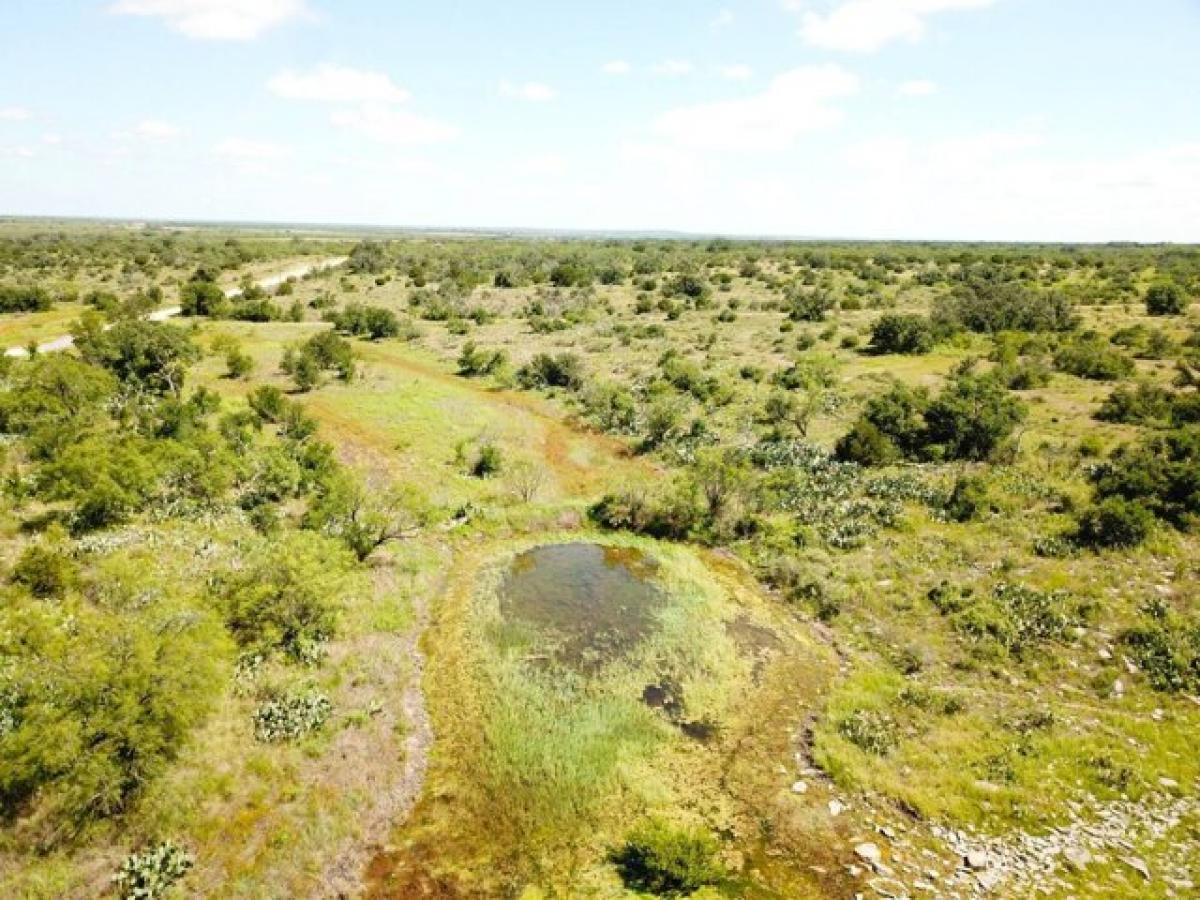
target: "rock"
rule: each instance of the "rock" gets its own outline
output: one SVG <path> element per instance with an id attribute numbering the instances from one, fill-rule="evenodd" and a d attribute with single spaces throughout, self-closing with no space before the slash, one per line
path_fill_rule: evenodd
<path id="1" fill-rule="evenodd" d="M 1112 651 L 1105 647 L 1101 647 L 1098 651 L 1098 657 L 1102 660 L 1107 661 L 1112 659 Z"/>
<path id="2" fill-rule="evenodd" d="M 803 781 L 797 781 L 793 783 L 791 790 L 794 794 L 803 794 L 807 792 L 809 786 Z"/>
<path id="3" fill-rule="evenodd" d="M 876 844 L 868 842 L 864 842 L 856 846 L 853 850 L 860 859 L 873 864 L 882 860 L 882 853 Z"/>
<path id="4" fill-rule="evenodd" d="M 999 885 L 1003 877 L 999 871 L 995 870 L 988 870 L 990 871 L 981 872 L 977 877 L 980 886 L 985 892 L 989 892 Z"/>
<path id="5" fill-rule="evenodd" d="M 893 900 L 899 900 L 908 896 L 907 890 L 904 884 L 894 879 L 886 878 L 878 878 L 869 882 L 869 886 L 881 897 Z"/>
<path id="6" fill-rule="evenodd" d="M 830 815 L 835 817 L 841 814 L 847 808 L 845 804 L 836 799 L 831 799 L 828 804 L 828 807 Z"/>
<path id="7" fill-rule="evenodd" d="M 1113 683 L 1111 691 L 1114 696 L 1119 697 L 1123 696 L 1125 690 L 1123 681 L 1118 678 Z"/>
<path id="8" fill-rule="evenodd" d="M 981 870 L 986 869 L 990 866 L 991 862 L 989 855 L 984 850 L 973 850 L 968 852 L 964 856 L 964 861 L 968 868 L 975 870 Z"/>
<path id="9" fill-rule="evenodd" d="M 880 826 L 878 829 L 879 833 L 891 840 L 895 841 L 896 837 L 895 830 L 888 826 Z"/>
<path id="10" fill-rule="evenodd" d="M 1069 866 L 1077 871 L 1086 868 L 1093 860 L 1091 853 L 1086 848 L 1074 846 L 1066 848 L 1063 852 L 1063 857 Z"/>
<path id="11" fill-rule="evenodd" d="M 1121 857 L 1121 861 L 1135 871 L 1142 875 L 1145 880 L 1151 880 L 1151 874 L 1148 866 L 1146 862 L 1138 857 L 1128 856 L 1130 857 Z"/>
<path id="12" fill-rule="evenodd" d="M 1158 778 L 1159 785 L 1165 789 L 1170 790 L 1177 789 L 1179 786 L 1178 782 L 1173 779 L 1165 777 Z"/>

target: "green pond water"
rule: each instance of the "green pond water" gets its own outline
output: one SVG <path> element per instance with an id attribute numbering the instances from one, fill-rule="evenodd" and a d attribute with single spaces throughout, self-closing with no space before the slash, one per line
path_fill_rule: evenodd
<path id="1" fill-rule="evenodd" d="M 637 550 L 584 543 L 540 546 L 517 556 L 500 589 L 500 611 L 507 624 L 534 629 L 545 637 L 555 662 L 584 671 L 592 671 L 628 653 L 658 629 L 657 614 L 667 599 L 654 582 L 659 563 Z"/>

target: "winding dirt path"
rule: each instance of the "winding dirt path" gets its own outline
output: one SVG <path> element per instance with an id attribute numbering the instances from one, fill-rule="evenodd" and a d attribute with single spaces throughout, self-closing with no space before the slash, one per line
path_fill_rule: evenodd
<path id="1" fill-rule="evenodd" d="M 361 811 L 359 832 L 342 843 L 319 879 L 319 897 L 339 898 L 361 895 L 365 887 L 364 876 L 368 864 L 386 845 L 387 839 L 397 825 L 408 817 L 423 788 L 434 735 L 424 696 L 423 683 L 426 661 L 420 642 L 430 620 L 430 600 L 444 588 L 445 570 L 433 587 L 416 591 L 412 597 L 413 621 L 410 627 L 395 635 L 370 635 L 357 642 L 352 653 L 373 655 L 379 664 L 405 670 L 405 682 L 398 704 L 384 704 L 379 725 L 379 741 L 358 741 L 334 754 L 341 766 L 358 764 L 364 770 L 375 768 L 380 760 L 369 757 L 386 749 L 386 736 L 403 730 L 402 752 L 403 759 L 396 777 L 374 782 L 376 789 Z M 373 588 L 376 598 L 397 590 L 393 557 L 389 554 L 376 569 Z"/>
<path id="2" fill-rule="evenodd" d="M 348 257 L 334 257 L 294 266 L 283 271 L 263 278 L 254 283 L 263 290 L 270 290 L 293 278 L 301 278 L 320 269 L 335 267 L 345 262 Z M 37 353 L 61 352 L 73 346 L 74 338 L 68 334 L 37 345 Z M 180 314 L 182 311 L 180 306 L 164 307 L 145 316 L 148 321 L 165 321 Z M 14 347 L 5 351 L 5 357 L 28 357 L 29 351 L 24 347 Z M 231 298 L 239 296 L 242 292 L 241 288 L 233 287 L 224 290 L 226 297 Z"/>

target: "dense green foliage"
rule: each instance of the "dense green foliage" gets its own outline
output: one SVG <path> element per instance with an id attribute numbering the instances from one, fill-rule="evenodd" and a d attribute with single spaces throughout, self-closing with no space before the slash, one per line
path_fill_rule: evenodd
<path id="1" fill-rule="evenodd" d="M 1068 331 L 1076 325 L 1077 317 L 1068 298 L 1060 293 L 1042 294 L 1015 280 L 1006 280 L 1001 273 L 988 273 L 988 276 L 975 276 L 966 280 L 938 304 L 935 310 L 935 318 L 945 327 L 962 327 L 976 332 L 995 333 L 1006 331 Z"/>
<path id="2" fill-rule="evenodd" d="M 1183 292 L 1177 284 L 1170 282 L 1159 282 L 1150 286 L 1146 291 L 1145 300 L 1146 309 L 1149 315 L 1156 316 L 1179 315 L 1185 312 L 1189 303 Z"/>
<path id="3" fill-rule="evenodd" d="M 922 316 L 909 314 L 885 314 L 873 324 L 870 343 L 871 352 L 882 354 L 919 354 L 928 353 L 933 348 L 935 341 L 934 329 L 928 319 Z"/>
<path id="4" fill-rule="evenodd" d="M 51 308 L 54 300 L 46 289 L 38 285 L 26 285 L 0 284 L 0 313 L 25 312 L 43 311 Z"/>
<path id="5" fill-rule="evenodd" d="M 705 833 L 678 828 L 653 820 L 632 833 L 624 845 L 612 853 L 612 859 L 628 888 L 658 896 L 671 897 L 687 896 L 705 886 L 720 884 L 725 875 L 715 859 L 717 845 L 714 839 Z"/>
<path id="6" fill-rule="evenodd" d="M 1180 529 L 1193 529 L 1200 520 L 1200 427 L 1191 426 L 1152 436 L 1135 444 L 1127 444 L 1118 449 L 1107 463 L 1096 468 L 1092 476 L 1098 498 L 1118 498 L 1144 506 L 1156 516 Z"/>
<path id="7" fill-rule="evenodd" d="M 956 460 L 982 461 L 992 457 L 1025 416 L 1025 408 L 994 376 L 964 371 L 937 396 L 897 384 L 887 393 L 872 399 L 850 431 L 837 444 L 837 454 L 840 459 L 866 465 L 884 465 L 899 459 Z"/>

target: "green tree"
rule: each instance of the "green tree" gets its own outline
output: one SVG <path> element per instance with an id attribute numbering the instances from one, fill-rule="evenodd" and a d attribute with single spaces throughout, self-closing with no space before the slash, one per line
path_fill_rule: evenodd
<path id="1" fill-rule="evenodd" d="M 0 806 L 9 810 L 36 800 L 40 818 L 51 826 L 51 843 L 74 834 L 92 820 L 117 814 L 178 753 L 191 733 L 208 715 L 227 676 L 231 654 L 223 627 L 206 610 L 171 599 L 169 594 L 147 603 L 145 598 L 104 608 L 81 602 L 64 605 L 10 597 L 0 604 L 0 658 L 15 663 L 0 668 L 0 697 L 15 698 L 10 726 L 0 729 Z"/>
<path id="2" fill-rule="evenodd" d="M 167 324 L 137 319 L 121 320 L 108 329 L 103 328 L 93 314 L 86 313 L 73 331 L 76 346 L 84 360 L 109 370 L 127 387 L 155 394 L 178 394 L 182 392 L 187 368 L 201 357 L 200 350 L 182 329 Z"/>
<path id="3" fill-rule="evenodd" d="M 874 323 L 869 348 L 870 352 L 878 354 L 908 354 L 915 355 L 928 353 L 933 349 L 935 342 L 934 330 L 929 320 L 921 315 L 888 313 L 883 316 Z"/>
<path id="4" fill-rule="evenodd" d="M 310 531 L 282 531 L 280 535 L 261 545 L 252 552 L 242 568 L 227 573 L 215 588 L 230 631 L 241 647 L 267 653 L 278 651 L 299 662 L 309 661 L 316 649 L 335 634 L 346 576 L 352 566 L 351 556 L 336 542 Z"/>
<path id="5" fill-rule="evenodd" d="M 305 527 L 342 541 L 359 561 L 365 560 L 376 550 L 388 543 L 416 536 L 432 519 L 433 513 L 426 500 L 414 487 L 406 486 L 383 492 L 369 491 L 349 474 L 343 473 L 327 481 L 303 519 Z"/>
<path id="6" fill-rule="evenodd" d="M 1159 281 L 1149 286 L 1146 291 L 1144 300 L 1147 313 L 1152 316 L 1165 316 L 1180 315 L 1184 313 L 1189 305 L 1189 301 L 1177 283 L 1170 281 Z"/>

